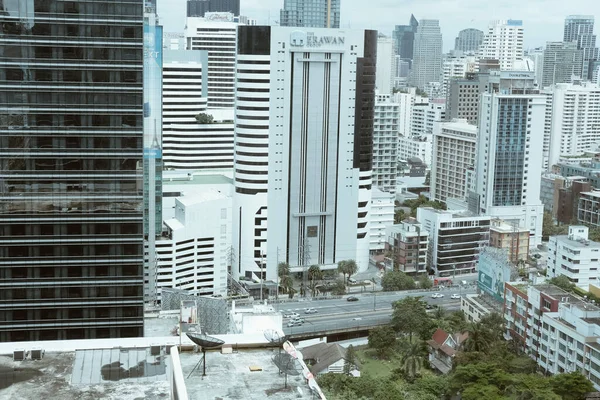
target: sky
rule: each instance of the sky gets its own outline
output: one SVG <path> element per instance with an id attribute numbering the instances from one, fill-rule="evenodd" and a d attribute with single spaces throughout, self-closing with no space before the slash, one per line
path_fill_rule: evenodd
<path id="1" fill-rule="evenodd" d="M 474 28 L 485 30 L 489 22 L 496 19 L 523 19 L 526 49 L 545 45 L 545 41 L 562 41 L 564 20 L 567 15 L 576 14 L 593 15 L 596 19 L 595 33 L 599 35 L 600 15 L 600 1 L 596 0 L 420 0 L 341 0 L 341 28 L 366 29 L 375 29 L 387 35 L 391 35 L 395 25 L 408 25 L 411 13 L 418 19 L 439 19 L 442 31 L 445 51 L 453 48 L 455 38 L 460 30 L 467 28 Z M 241 14 L 257 20 L 259 24 L 276 23 L 279 19 L 279 11 L 283 5 L 283 0 L 241 0 Z M 182 32 L 185 24 L 186 0 L 157 0 L 159 17 L 167 32 Z"/>

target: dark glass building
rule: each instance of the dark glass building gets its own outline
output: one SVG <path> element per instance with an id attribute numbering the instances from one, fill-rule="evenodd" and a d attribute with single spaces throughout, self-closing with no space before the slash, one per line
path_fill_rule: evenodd
<path id="1" fill-rule="evenodd" d="M 143 84 L 143 0 L 68 1 L 50 0 L 0 1 L 0 256 L 0 341 L 47 340 L 143 336 Z"/>
<path id="2" fill-rule="evenodd" d="M 395 29 L 393 32 L 393 36 L 395 40 L 396 48 L 396 55 L 400 56 L 403 60 L 412 60 L 413 56 L 414 38 L 419 24 L 415 17 L 411 14 L 410 22 L 409 25 L 396 25 Z"/>
<path id="3" fill-rule="evenodd" d="M 187 17 L 204 17 L 205 12 L 231 12 L 236 16 L 240 16 L 240 0 L 187 0 Z"/>

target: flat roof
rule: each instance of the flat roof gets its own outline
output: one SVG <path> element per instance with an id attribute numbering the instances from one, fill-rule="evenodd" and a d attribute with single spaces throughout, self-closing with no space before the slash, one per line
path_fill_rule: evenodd
<path id="1" fill-rule="evenodd" d="M 221 174 L 211 174 L 203 175 L 195 174 L 192 172 L 188 173 L 192 175 L 183 175 L 180 170 L 175 173 L 168 173 L 171 171 L 163 171 L 163 185 L 182 185 L 223 184 L 233 184 L 233 179 Z"/>
<path id="2" fill-rule="evenodd" d="M 560 235 L 556 237 L 557 241 L 563 244 L 569 245 L 570 247 L 583 248 L 600 248 L 600 243 L 585 239 L 570 239 L 568 235 Z"/>

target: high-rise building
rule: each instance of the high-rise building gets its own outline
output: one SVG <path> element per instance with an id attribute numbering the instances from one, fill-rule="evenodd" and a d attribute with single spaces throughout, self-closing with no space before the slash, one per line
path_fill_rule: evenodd
<path id="1" fill-rule="evenodd" d="M 461 30 L 455 40 L 455 45 L 454 50 L 459 51 L 477 53 L 481 44 L 482 44 L 484 35 L 483 31 L 477 29 L 471 28 Z"/>
<path id="2" fill-rule="evenodd" d="M 410 74 L 409 82 L 412 86 L 423 89 L 428 82 L 439 82 L 441 78 L 442 54 L 442 36 L 438 20 L 421 20 L 414 36 L 414 48 L 412 68 Z"/>
<path id="3" fill-rule="evenodd" d="M 187 17 L 204 17 L 206 12 L 226 12 L 234 14 L 236 16 L 240 16 L 240 0 L 187 0 Z"/>
<path id="4" fill-rule="evenodd" d="M 536 47 L 538 48 L 531 49 L 527 51 L 526 56 L 532 60 L 534 66 L 535 76 L 534 83 L 540 86 L 542 85 L 543 71 L 544 51 L 544 47 Z"/>
<path id="5" fill-rule="evenodd" d="M 414 38 L 417 28 L 419 24 L 415 17 L 411 14 L 409 25 L 396 25 L 393 33 L 393 37 L 395 41 L 396 47 L 396 53 L 401 59 L 409 61 L 413 59 L 413 54 Z"/>
<path id="6" fill-rule="evenodd" d="M 450 122 L 435 122 L 432 144 L 432 159 L 430 183 L 431 187 L 430 191 L 432 199 L 445 202 L 449 198 L 464 201 L 467 195 L 466 172 L 475 165 L 477 134 L 477 127 L 464 120 L 454 120 Z"/>
<path id="7" fill-rule="evenodd" d="M 1 183 L 0 306 L 0 341 L 51 340 L 143 336 L 143 312 L 144 258 L 142 173 L 145 111 L 143 91 L 144 47 L 144 0 L 126 1 L 70 2 L 47 0 L 34 2 L 3 2 L 0 6 L 0 23 L 3 41 L 0 45 L 0 144 L 3 175 Z M 146 47 L 146 57 L 158 57 L 160 51 Z M 146 32 L 149 40 L 157 39 L 151 32 Z"/>
<path id="8" fill-rule="evenodd" d="M 386 192 L 395 193 L 396 188 L 397 168 L 398 142 L 398 124 L 399 104 L 392 102 L 389 96 L 378 96 L 375 105 L 373 143 L 373 185 Z"/>
<path id="9" fill-rule="evenodd" d="M 516 61 L 522 60 L 524 54 L 523 47 L 524 43 L 523 30 L 523 24 L 521 20 L 500 20 L 489 23 L 488 29 L 484 36 L 483 41 L 479 49 L 478 55 L 480 59 L 488 59 L 499 60 L 501 70 L 512 70 Z"/>
<path id="10" fill-rule="evenodd" d="M 238 24 L 233 21 L 234 14 L 228 13 L 207 13 L 203 18 L 197 17 L 187 18 L 185 33 L 186 41 L 188 50 L 204 50 L 208 52 L 208 64 L 206 69 L 208 105 L 209 108 L 234 108 L 235 80 L 236 31 Z"/>
<path id="11" fill-rule="evenodd" d="M 460 79 L 465 78 L 466 75 L 474 73 L 478 71 L 477 59 L 474 55 L 466 54 L 461 51 L 450 51 L 450 53 L 444 55 L 442 67 L 441 86 L 441 91 L 440 96 L 443 98 L 447 98 L 448 91 L 450 86 L 451 80 L 455 78 Z"/>
<path id="12" fill-rule="evenodd" d="M 313 264 L 334 269 L 340 260 L 355 259 L 360 270 L 367 269 L 369 249 L 369 211 L 371 199 L 377 32 L 368 30 L 307 29 L 261 26 L 240 26 L 238 30 L 234 175 L 235 191 L 233 202 L 233 245 L 237 260 L 231 269 L 234 277 L 266 274 L 267 279 L 276 279 L 278 262 L 289 262 L 292 271 L 299 272 Z"/>
<path id="13" fill-rule="evenodd" d="M 548 42 L 544 52 L 543 61 L 541 87 L 545 88 L 558 83 L 572 83 L 574 79 L 581 79 L 582 75 L 583 55 L 583 50 L 578 50 L 576 42 Z"/>
<path id="14" fill-rule="evenodd" d="M 280 26 L 315 28 L 340 28 L 340 6 L 341 0 L 284 0 L 284 5 L 280 12 Z"/>
<path id="15" fill-rule="evenodd" d="M 599 56 L 598 50 L 596 47 L 596 35 L 594 35 L 594 16 L 590 15 L 571 15 L 566 17 L 565 22 L 563 40 L 565 42 L 576 42 L 578 49 L 583 51 L 582 75 L 584 79 L 589 79 L 593 71 L 589 68 L 594 60 L 598 60 Z"/>
<path id="16" fill-rule="evenodd" d="M 600 138 L 600 87 L 587 82 L 579 84 L 571 84 L 565 83 L 554 85 L 543 92 L 551 98 L 551 111 L 548 115 L 550 121 L 548 166 L 551 167 L 559 162 L 560 156 L 580 156 L 586 152 L 595 150 Z"/>
<path id="17" fill-rule="evenodd" d="M 510 223 L 518 223 L 518 227 L 530 229 L 531 235 L 530 246 L 536 246 L 541 243 L 542 229 L 543 206 L 540 200 L 540 192 L 543 155 L 538 146 L 543 143 L 546 106 L 546 98 L 533 88 L 533 72 L 516 74 L 527 76 L 528 80 L 522 80 L 523 86 L 519 87 L 517 81 L 513 81 L 508 85 L 492 85 L 487 92 L 481 95 L 481 101 L 476 169 L 477 173 L 475 195 L 469 199 L 469 208 L 474 212 L 500 218 Z M 502 71 L 506 74 L 515 74 L 511 71 Z"/>
<path id="18" fill-rule="evenodd" d="M 377 65 L 376 88 L 378 93 L 383 94 L 391 94 L 394 87 L 395 75 L 395 64 L 394 43 L 392 38 L 380 34 L 377 44 Z"/>

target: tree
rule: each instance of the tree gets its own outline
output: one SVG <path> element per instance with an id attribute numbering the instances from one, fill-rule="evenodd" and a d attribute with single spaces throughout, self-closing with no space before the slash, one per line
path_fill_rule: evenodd
<path id="1" fill-rule="evenodd" d="M 419 288 L 424 289 L 429 289 L 433 287 L 433 282 L 429 278 L 426 273 L 420 276 L 418 280 L 419 286 Z"/>
<path id="2" fill-rule="evenodd" d="M 290 265 L 286 262 L 280 262 L 278 265 L 278 274 L 279 278 L 283 278 L 285 276 L 289 276 L 290 274 Z"/>
<path id="3" fill-rule="evenodd" d="M 398 332 L 408 335 L 411 342 L 414 334 L 424 337 L 430 333 L 431 321 L 426 311 L 425 303 L 418 297 L 407 297 L 394 303 L 393 304 L 393 312 L 391 322 L 391 326 Z"/>
<path id="4" fill-rule="evenodd" d="M 550 378 L 550 384 L 553 390 L 557 395 L 561 396 L 563 400 L 583 400 L 585 393 L 591 392 L 595 390 L 593 384 L 584 376 L 579 372 L 572 372 L 570 373 L 559 374 Z"/>
<path id="5" fill-rule="evenodd" d="M 343 260 L 339 262 L 338 261 L 338 266 L 337 268 L 338 272 L 343 274 L 344 278 L 344 282 L 347 282 L 346 274 L 349 277 L 354 274 L 358 271 L 357 263 L 353 260 Z"/>
<path id="6" fill-rule="evenodd" d="M 405 273 L 400 271 L 391 271 L 386 273 L 383 277 L 381 281 L 382 286 L 384 291 L 394 291 L 414 289 L 416 287 L 415 282 L 412 278 Z"/>
<path id="7" fill-rule="evenodd" d="M 568 231 L 568 225 L 557 226 L 554 222 L 552 214 L 548 212 L 544 212 L 543 219 L 542 232 L 543 240 L 548 240 L 548 236 L 553 236 L 566 234 Z"/>
<path id="8" fill-rule="evenodd" d="M 379 357 L 384 358 L 386 354 L 393 348 L 396 341 L 395 333 L 393 329 L 389 326 L 381 326 L 373 329 L 369 331 L 368 344 L 370 348 L 375 349 Z"/>
<path id="9" fill-rule="evenodd" d="M 572 292 L 576 286 L 576 285 L 569 280 L 565 275 L 559 275 L 559 276 L 552 278 L 547 282 L 551 284 L 552 284 L 568 292 Z"/>
<path id="10" fill-rule="evenodd" d="M 348 375 L 356 365 L 357 361 L 356 352 L 353 345 L 349 345 L 347 349 L 346 350 L 346 354 L 344 366 L 344 373 Z"/>
<path id="11" fill-rule="evenodd" d="M 403 353 L 402 358 L 402 363 L 404 371 L 405 376 L 409 381 L 413 381 L 414 379 L 419 373 L 421 369 L 423 361 L 423 357 L 425 353 L 423 342 L 418 341 L 414 343 L 410 343 L 406 349 Z"/>
<path id="12" fill-rule="evenodd" d="M 346 286 L 344 282 L 338 279 L 331 286 L 331 293 L 334 295 L 341 295 L 345 294 L 346 290 Z"/>
<path id="13" fill-rule="evenodd" d="M 493 335 L 490 331 L 485 325 L 480 322 L 474 322 L 476 323 L 471 323 L 467 329 L 468 334 L 468 338 L 463 342 L 463 350 L 469 352 L 487 352 L 493 344 Z"/>
<path id="14" fill-rule="evenodd" d="M 213 116 L 211 114 L 203 113 L 199 113 L 195 118 L 199 124 L 211 124 L 215 123 Z"/>
<path id="15" fill-rule="evenodd" d="M 398 209 L 395 211 L 394 218 L 394 224 L 400 224 L 405 218 L 406 220 L 406 214 L 404 210 L 402 209 Z"/>
<path id="16" fill-rule="evenodd" d="M 318 265 L 311 265 L 308 270 L 309 287 L 311 291 L 312 296 L 315 296 L 316 291 L 317 281 L 323 279 L 323 273 Z"/>

